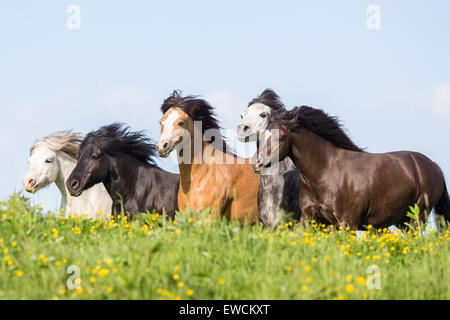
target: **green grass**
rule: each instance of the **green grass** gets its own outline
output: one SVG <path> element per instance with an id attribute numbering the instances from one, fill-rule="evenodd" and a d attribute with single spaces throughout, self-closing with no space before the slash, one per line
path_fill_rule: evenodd
<path id="1" fill-rule="evenodd" d="M 0 299 L 243 299 L 450 299 L 449 252 L 450 232 L 448 228 L 422 237 L 417 231 L 405 231 L 405 236 L 396 236 L 382 230 L 369 230 L 362 242 L 351 232 L 312 224 L 305 229 L 298 225 L 285 225 L 271 233 L 261 225 L 243 226 L 225 221 L 205 222 L 203 218 L 193 219 L 190 213 L 178 213 L 175 225 L 149 213 L 145 218 L 149 226 L 134 222 L 130 225 L 121 220 L 109 223 L 62 218 L 55 213 L 43 213 L 41 209 L 31 206 L 23 196 L 17 195 L 0 204 Z M 80 266 L 81 289 L 68 289 L 66 283 L 71 274 L 66 272 L 71 265 Z M 368 269 L 372 264 L 379 267 L 381 289 L 369 289 L 367 285 Z"/>

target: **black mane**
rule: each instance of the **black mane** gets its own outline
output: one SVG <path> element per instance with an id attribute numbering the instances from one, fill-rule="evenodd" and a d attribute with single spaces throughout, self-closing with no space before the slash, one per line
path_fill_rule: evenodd
<path id="1" fill-rule="evenodd" d="M 259 103 L 263 104 L 271 108 L 273 111 L 282 109 L 285 110 L 285 107 L 280 98 L 272 89 L 266 89 L 256 98 L 249 102 L 248 107 L 249 107 L 254 104 Z"/>
<path id="2" fill-rule="evenodd" d="M 345 132 L 343 126 L 337 117 L 330 116 L 322 110 L 313 108 L 308 106 L 300 106 L 302 107 L 297 107 L 289 111 L 280 110 L 273 112 L 269 115 L 269 124 L 274 123 L 287 124 L 288 121 L 297 117 L 297 121 L 295 125 L 290 127 L 301 127 L 311 131 L 337 146 L 344 149 L 354 151 L 363 152 L 364 150 L 357 146 L 348 136 Z"/>
<path id="3" fill-rule="evenodd" d="M 149 137 L 147 137 L 143 131 L 132 132 L 128 126 L 120 123 L 115 123 L 105 126 L 104 126 L 97 130 L 89 133 L 81 144 L 80 151 L 86 144 L 93 143 L 106 152 L 112 154 L 122 151 L 130 156 L 151 166 L 157 167 L 154 158 L 156 155 L 156 149 L 154 144 Z"/>
<path id="4" fill-rule="evenodd" d="M 161 107 L 162 114 L 165 114 L 171 107 L 177 107 L 190 116 L 193 121 L 201 121 L 202 125 L 202 136 L 208 129 L 215 129 L 219 130 L 222 129 L 216 117 L 213 107 L 205 100 L 192 95 L 183 97 L 181 91 L 176 90 L 166 99 L 165 99 Z M 223 136 L 220 136 L 220 141 L 209 141 L 209 143 L 214 143 L 214 144 L 222 142 L 223 147 L 222 151 L 235 156 L 233 149 L 228 146 Z"/>

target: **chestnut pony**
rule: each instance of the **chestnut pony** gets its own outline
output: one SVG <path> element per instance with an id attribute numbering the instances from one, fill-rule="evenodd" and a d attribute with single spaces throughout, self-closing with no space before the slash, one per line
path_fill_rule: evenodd
<path id="1" fill-rule="evenodd" d="M 281 160 L 289 156 L 300 171 L 301 181 L 299 203 L 302 214 L 301 221 L 314 218 L 323 223 L 348 226 L 352 229 L 361 228 L 370 224 L 377 227 L 399 226 L 409 219 L 406 214 L 410 205 L 416 204 L 421 208 L 420 219 L 424 222 L 425 210 L 429 213 L 434 206 L 437 214 L 444 215 L 446 220 L 450 220 L 450 201 L 442 172 L 438 165 L 419 152 L 403 151 L 376 154 L 365 152 L 355 145 L 345 133 L 336 118 L 329 116 L 321 110 L 303 106 L 289 111 L 275 111 L 271 113 L 264 139 L 253 158 L 255 171 L 259 171 L 264 167 L 270 166 L 273 158 Z M 278 132 L 278 139 L 270 138 Z"/>
<path id="2" fill-rule="evenodd" d="M 177 153 L 180 175 L 180 187 L 178 193 L 178 206 L 180 210 L 187 209 L 199 210 L 211 208 L 210 218 L 221 216 L 234 220 L 252 223 L 259 219 L 257 201 L 259 178 L 253 171 L 248 159 L 240 159 L 233 152 L 229 150 L 220 132 L 220 127 L 214 113 L 214 109 L 207 101 L 191 96 L 182 97 L 180 91 L 175 91 L 164 102 L 161 108 L 164 115 L 160 121 L 161 127 L 161 135 L 156 145 L 159 156 L 166 158 L 175 149 Z"/>

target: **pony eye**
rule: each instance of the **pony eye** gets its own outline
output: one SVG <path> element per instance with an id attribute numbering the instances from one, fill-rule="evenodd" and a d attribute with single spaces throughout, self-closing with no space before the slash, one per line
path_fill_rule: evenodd
<path id="1" fill-rule="evenodd" d="M 183 126 L 184 124 L 183 120 L 182 122 L 181 120 L 178 124 L 178 126 Z"/>
<path id="2" fill-rule="evenodd" d="M 265 118 L 267 117 L 267 113 L 264 112 L 260 114 L 260 117 Z"/>
<path id="3" fill-rule="evenodd" d="M 45 162 L 48 163 L 52 163 L 53 160 L 49 158 L 48 160 L 47 158 Z"/>

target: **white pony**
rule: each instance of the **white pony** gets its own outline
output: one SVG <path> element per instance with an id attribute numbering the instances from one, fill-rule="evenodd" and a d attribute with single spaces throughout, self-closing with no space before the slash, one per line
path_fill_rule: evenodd
<path id="1" fill-rule="evenodd" d="M 69 131 L 58 132 L 53 133 L 39 140 L 31 147 L 28 161 L 30 168 L 24 179 L 23 183 L 24 187 L 27 192 L 34 193 L 54 182 L 62 194 L 60 209 L 64 211 L 65 218 L 72 216 L 81 216 L 88 219 L 109 219 L 111 213 L 112 201 L 103 184 L 98 184 L 85 191 L 80 197 L 72 197 L 67 191 L 65 182 L 75 167 L 77 162 L 76 157 L 78 153 L 80 144 L 82 140 L 82 135 Z"/>
<path id="2" fill-rule="evenodd" d="M 258 194 L 258 208 L 261 219 L 265 225 L 273 229 L 282 221 L 283 213 L 293 214 L 294 219 L 300 218 L 300 212 L 298 200 L 300 185 L 300 174 L 296 167 L 290 158 L 286 157 L 284 160 L 279 162 L 277 166 L 265 169 L 260 176 L 260 182 Z M 259 135 L 263 135 L 268 124 L 268 119 L 271 111 L 285 108 L 278 95 L 270 89 L 266 89 L 263 93 L 249 103 L 248 108 L 241 114 L 242 122 L 237 129 L 237 133 L 238 139 L 242 142 L 257 141 Z"/>

